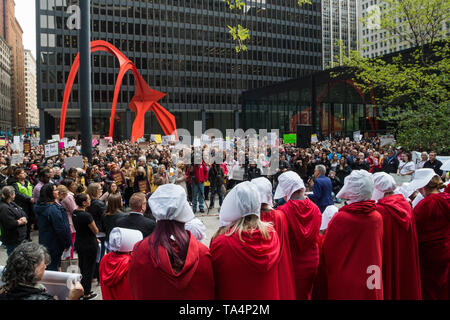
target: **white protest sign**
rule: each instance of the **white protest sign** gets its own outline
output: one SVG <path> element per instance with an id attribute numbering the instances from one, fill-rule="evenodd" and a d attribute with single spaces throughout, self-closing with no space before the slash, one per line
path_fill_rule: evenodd
<path id="1" fill-rule="evenodd" d="M 13 154 L 11 160 L 11 164 L 14 165 L 18 164 L 22 164 L 24 159 L 24 155 L 21 153 L 17 154 Z"/>
<path id="2" fill-rule="evenodd" d="M 385 135 L 380 137 L 380 146 L 391 145 L 394 143 L 395 139 L 393 135 Z"/>
<path id="3" fill-rule="evenodd" d="M 105 139 L 100 139 L 99 146 L 102 147 L 108 147 L 109 143 L 109 141 Z"/>
<path id="4" fill-rule="evenodd" d="M 65 164 L 65 170 L 67 170 L 67 171 L 71 168 L 83 168 L 83 157 L 81 156 L 75 156 L 77 157 L 66 158 L 64 162 Z"/>
<path id="5" fill-rule="evenodd" d="M 57 142 L 53 142 L 55 143 L 50 143 L 45 145 L 45 157 L 48 158 L 53 156 L 57 156 L 59 153 L 59 143 Z"/>
<path id="6" fill-rule="evenodd" d="M 311 137 L 311 143 L 318 143 L 318 139 L 317 134 L 313 134 Z"/>
<path id="7" fill-rule="evenodd" d="M 58 133 L 57 135 L 52 135 L 52 140 L 59 141 L 60 141 L 60 137 Z"/>
<path id="8" fill-rule="evenodd" d="M 353 139 L 355 142 L 359 142 L 361 139 L 361 132 L 359 131 L 355 131 L 357 132 L 353 132 Z"/>
<path id="9" fill-rule="evenodd" d="M 31 143 L 31 147 L 34 148 L 39 146 L 40 138 L 37 138 L 33 137 L 30 139 Z"/>

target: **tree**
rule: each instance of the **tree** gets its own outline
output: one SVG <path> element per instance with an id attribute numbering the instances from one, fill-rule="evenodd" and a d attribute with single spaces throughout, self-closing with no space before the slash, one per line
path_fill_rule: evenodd
<path id="1" fill-rule="evenodd" d="M 389 39 L 395 39 L 408 42 L 413 47 L 408 54 L 398 54 L 389 59 L 374 58 L 370 59 L 362 57 L 358 51 L 352 51 L 349 56 L 343 58 L 344 65 L 352 69 L 355 83 L 367 94 L 375 92 L 375 103 L 383 108 L 382 120 L 386 120 L 389 125 L 389 129 L 396 133 L 398 143 L 409 149 L 421 149 L 428 150 L 435 149 L 441 153 L 450 153 L 450 147 L 450 102 L 449 91 L 450 51 L 450 39 L 445 36 L 441 27 L 449 20 L 450 4 L 449 0 L 385 0 L 386 6 L 381 9 L 380 26 L 381 30 L 386 30 Z M 375 18 L 370 14 L 362 21 L 367 23 L 371 19 Z"/>

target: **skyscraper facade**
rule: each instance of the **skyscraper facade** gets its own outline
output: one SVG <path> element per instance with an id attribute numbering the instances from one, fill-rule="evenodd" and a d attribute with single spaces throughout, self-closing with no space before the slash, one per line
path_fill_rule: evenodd
<path id="1" fill-rule="evenodd" d="M 193 121 L 202 121 L 205 129 L 216 128 L 224 130 L 238 126 L 241 105 L 239 99 L 242 91 L 301 76 L 322 69 L 321 20 L 321 1 L 314 0 L 312 5 L 298 6 L 297 0 L 264 0 L 246 1 L 246 6 L 242 12 L 236 13 L 229 10 L 225 2 L 221 0 L 179 0 L 157 1 L 93 0 L 92 5 L 92 40 L 104 40 L 114 45 L 133 61 L 151 88 L 168 94 L 159 103 L 175 115 L 178 127 L 193 130 Z M 71 66 L 78 51 L 78 32 L 76 25 L 76 1 L 56 0 L 37 0 L 38 104 L 40 108 L 41 127 L 47 137 L 59 129 L 59 119 L 65 85 Z M 119 68 L 114 58 L 106 53 L 95 53 L 92 58 L 93 76 L 93 134 L 107 135 L 109 126 L 109 121 L 115 83 Z M 133 114 L 128 105 L 134 94 L 134 79 L 129 73 L 122 84 L 117 111 L 115 138 L 129 138 Z M 66 131 L 68 135 L 79 133 L 79 89 L 76 81 L 70 99 Z M 228 25 L 233 26 L 238 24 L 249 28 L 251 33 L 247 51 L 238 53 L 233 49 L 235 45 L 228 31 Z M 146 121 L 146 134 L 162 132 L 155 117 L 148 113 Z"/>
<path id="2" fill-rule="evenodd" d="M 323 68 L 326 69 L 335 67 L 341 65 L 343 55 L 348 55 L 351 50 L 358 50 L 358 30 L 359 26 L 358 19 L 358 11 L 359 9 L 357 0 L 322 0 L 322 24 L 323 58 Z"/>
<path id="3" fill-rule="evenodd" d="M 0 130 L 5 136 L 8 132 L 12 132 L 13 125 L 11 95 L 11 81 L 12 77 L 11 60 L 11 49 L 8 45 L 5 40 L 0 37 Z"/>
<path id="4" fill-rule="evenodd" d="M 39 114 L 37 106 L 36 87 L 36 61 L 32 54 L 31 50 L 25 50 L 25 104 L 26 118 L 27 128 L 35 128 L 39 126 Z"/>

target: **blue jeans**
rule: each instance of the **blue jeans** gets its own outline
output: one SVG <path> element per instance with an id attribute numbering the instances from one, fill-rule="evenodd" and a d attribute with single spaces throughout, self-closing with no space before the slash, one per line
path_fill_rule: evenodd
<path id="1" fill-rule="evenodd" d="M 204 184 L 202 183 L 193 183 L 193 211 L 195 212 L 197 209 L 197 200 L 199 203 L 199 208 L 200 210 L 204 210 Z"/>
<path id="2" fill-rule="evenodd" d="M 215 195 L 218 194 L 219 198 L 219 206 L 222 206 L 223 200 L 222 187 L 221 185 L 219 186 L 211 186 L 210 203 L 210 208 L 214 208 Z"/>

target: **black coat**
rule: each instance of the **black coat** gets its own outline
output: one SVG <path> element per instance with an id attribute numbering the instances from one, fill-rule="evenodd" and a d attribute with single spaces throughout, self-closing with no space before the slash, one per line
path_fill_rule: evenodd
<path id="1" fill-rule="evenodd" d="M 31 301 L 54 300 L 56 300 L 53 297 L 42 289 L 34 287 L 22 285 L 18 285 L 18 286 L 11 290 L 5 293 L 0 294 L 0 301 L 18 301 L 22 300 Z"/>
<path id="2" fill-rule="evenodd" d="M 259 168 L 255 167 L 254 168 L 250 167 L 248 170 L 247 174 L 248 176 L 248 181 L 250 181 L 257 178 L 261 177 L 261 170 Z"/>
<path id="3" fill-rule="evenodd" d="M 150 236 L 153 232 L 155 228 L 156 224 L 152 219 L 145 217 L 141 214 L 134 212 L 132 212 L 127 215 L 117 219 L 115 227 L 130 229 L 137 230 L 142 232 L 144 238 Z"/>
<path id="4" fill-rule="evenodd" d="M 8 203 L 1 201 L 0 204 L 0 214 L 1 240 L 4 244 L 9 245 L 19 245 L 26 239 L 27 233 L 26 225 L 19 226 L 17 220 L 23 217 L 28 218 L 25 212 L 14 202 Z"/>
<path id="5" fill-rule="evenodd" d="M 212 166 L 208 173 L 208 180 L 210 181 L 211 185 L 212 186 L 221 187 L 224 183 L 224 174 L 222 169 L 218 164 L 216 167 Z"/>
<path id="6" fill-rule="evenodd" d="M 20 183 L 16 180 L 10 180 L 11 186 L 14 187 L 15 191 L 15 200 L 14 202 L 25 211 L 29 220 L 34 220 L 33 204 L 31 201 L 31 197 L 29 197 L 25 194 L 20 193 L 19 190 L 17 183 Z M 32 184 L 27 180 L 25 180 L 25 186 L 27 187 Z"/>
<path id="7" fill-rule="evenodd" d="M 125 216 L 125 214 L 121 212 L 119 212 L 113 215 L 103 215 L 102 218 L 102 224 L 104 229 L 103 232 L 104 232 L 106 236 L 106 240 L 109 241 L 109 237 L 110 233 L 116 226 L 117 220 Z"/>
<path id="8" fill-rule="evenodd" d="M 102 217 L 106 211 L 106 207 L 104 201 L 99 200 L 97 199 L 98 200 L 93 200 L 90 207 L 86 208 L 86 211 L 90 213 L 92 216 L 98 229 L 99 229 L 99 232 L 104 232 L 103 224 L 102 221 Z"/>
<path id="9" fill-rule="evenodd" d="M 386 159 L 383 164 L 382 167 L 382 171 L 386 173 L 392 173 L 396 174 L 398 169 L 399 163 L 399 162 L 396 156 L 395 156 L 391 159 Z"/>

